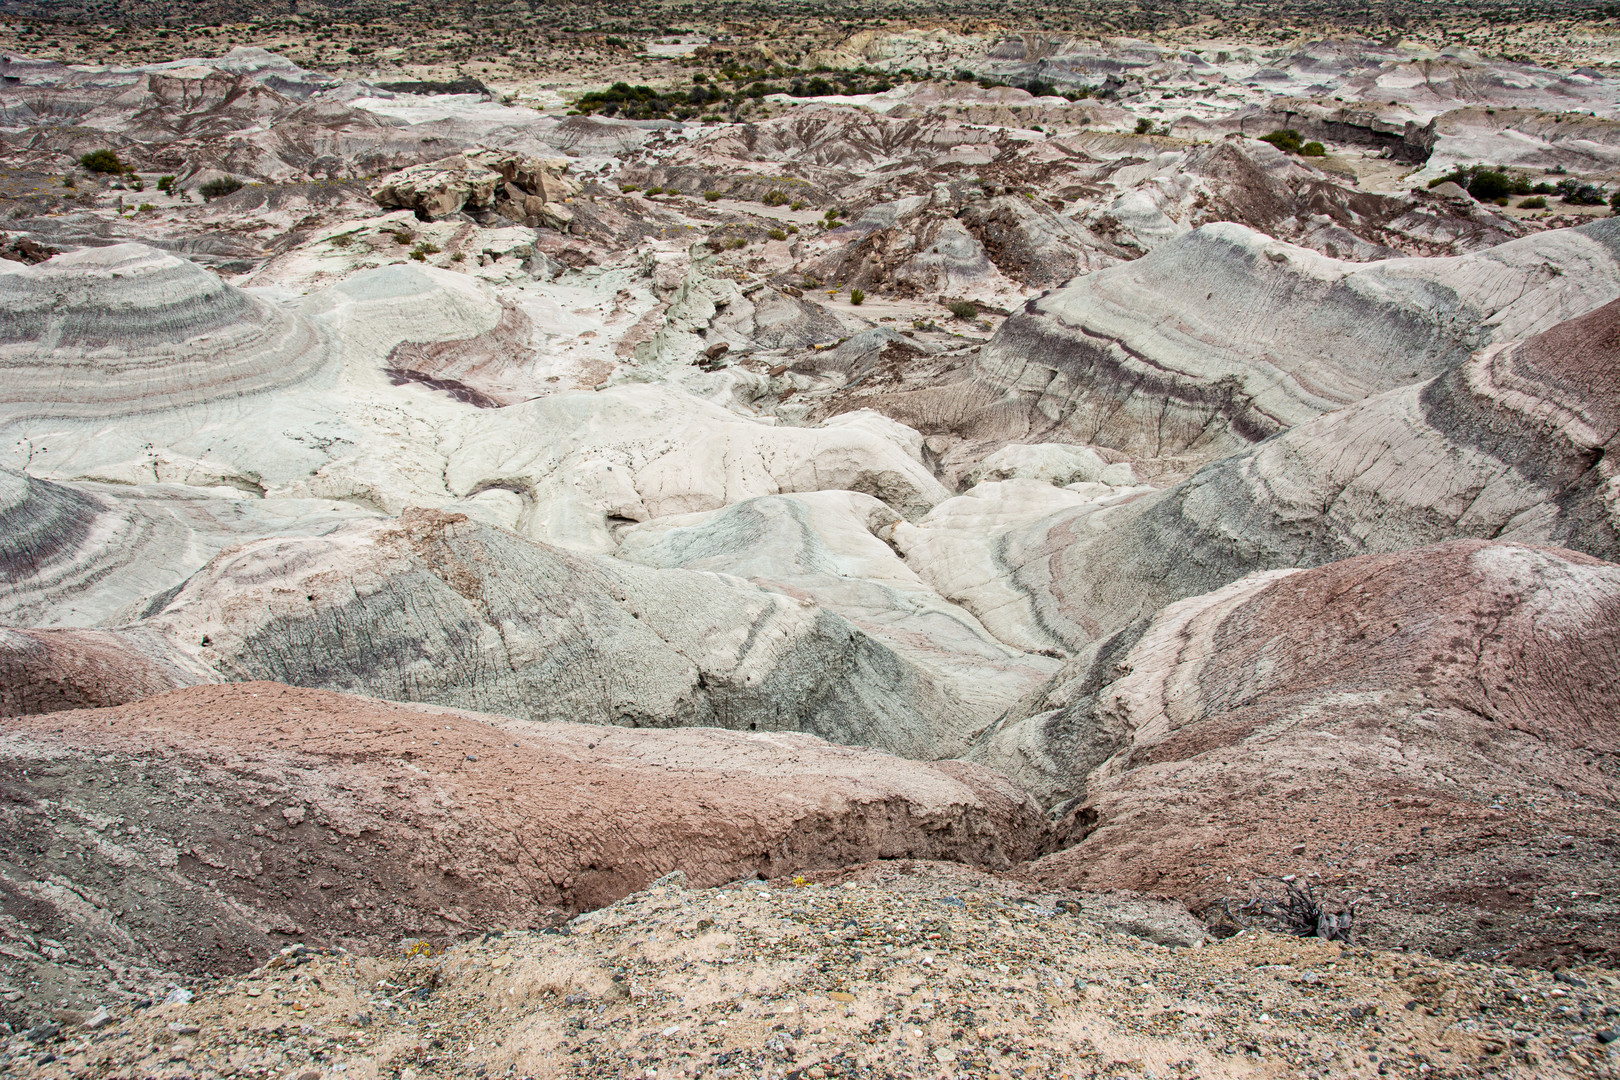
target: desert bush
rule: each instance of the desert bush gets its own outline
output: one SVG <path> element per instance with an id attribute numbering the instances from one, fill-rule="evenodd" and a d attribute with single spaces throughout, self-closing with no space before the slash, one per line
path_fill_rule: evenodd
<path id="1" fill-rule="evenodd" d="M 1545 209 L 1547 205 L 1545 197 L 1539 195 L 1523 199 L 1518 205 L 1522 209 L 1530 209 L 1534 210 Z"/>
<path id="2" fill-rule="evenodd" d="M 977 318 L 979 313 L 977 305 L 973 302 L 964 300 L 950 303 L 946 306 L 955 318 L 965 320 L 971 320 Z"/>
<path id="3" fill-rule="evenodd" d="M 648 196 L 654 196 L 662 194 L 666 191 L 662 186 L 653 186 L 647 188 L 644 193 Z"/>
<path id="4" fill-rule="evenodd" d="M 786 205 L 791 201 L 786 193 L 778 189 L 772 189 L 761 199 L 765 205 L 775 207 Z"/>
<path id="5" fill-rule="evenodd" d="M 794 200 L 790 206 L 790 210 L 797 211 L 804 209 L 806 205 L 803 200 Z"/>
<path id="6" fill-rule="evenodd" d="M 1297 153 L 1302 149 L 1303 142 L 1299 132 L 1293 129 L 1280 129 L 1260 137 L 1261 141 L 1265 141 L 1282 151 Z"/>
<path id="7" fill-rule="evenodd" d="M 71 189 L 76 187 L 76 183 L 72 176 L 65 176 L 62 181 L 62 186 L 65 188 Z"/>
<path id="8" fill-rule="evenodd" d="M 774 241 L 786 241 L 788 234 L 785 230 L 778 228 L 769 229 L 767 233 L 768 238 Z"/>
<path id="9" fill-rule="evenodd" d="M 716 190 L 708 190 L 703 193 L 705 200 L 712 202 L 717 201 L 722 197 L 722 193 Z"/>
<path id="10" fill-rule="evenodd" d="M 726 246 L 733 250 L 741 249 L 747 246 L 747 240 L 742 237 L 733 237 L 727 242 Z"/>
<path id="11" fill-rule="evenodd" d="M 810 290 L 819 288 L 822 283 L 819 279 L 812 275 L 805 275 L 801 282 L 802 289 Z"/>
<path id="12" fill-rule="evenodd" d="M 230 176 L 222 176 L 201 185 L 198 190 L 205 200 L 210 200 L 230 195 L 244 186 L 240 180 Z"/>
<path id="13" fill-rule="evenodd" d="M 1153 127 L 1152 121 L 1143 117 L 1137 121 L 1134 133 L 1138 135 L 1145 135 L 1150 133 Z"/>
<path id="14" fill-rule="evenodd" d="M 1299 155 L 1307 157 L 1322 157 L 1326 155 L 1326 151 L 1324 145 L 1318 141 L 1310 141 L 1303 144 L 1299 151 Z"/>
<path id="15" fill-rule="evenodd" d="M 137 208 L 137 212 L 146 212 L 155 211 L 159 208 L 155 205 L 150 203 L 141 203 Z"/>
<path id="16" fill-rule="evenodd" d="M 1591 184 L 1584 184 L 1571 178 L 1560 181 L 1556 189 L 1563 202 L 1570 205 L 1585 205 L 1590 206 L 1603 205 L 1606 201 L 1604 194 L 1600 188 Z"/>
<path id="17" fill-rule="evenodd" d="M 630 184 L 621 184 L 620 189 L 622 193 L 631 193 L 638 192 L 640 189 L 638 185 Z"/>
<path id="18" fill-rule="evenodd" d="M 1474 173 L 1467 185 L 1468 192 L 1474 199 L 1484 202 L 1505 198 L 1512 193 L 1512 182 L 1506 174 L 1491 170 L 1482 170 Z"/>
<path id="19" fill-rule="evenodd" d="M 867 296 L 864 290 L 857 288 L 851 291 L 850 296 L 850 301 L 852 305 L 858 306 L 862 304 Z"/>
<path id="20" fill-rule="evenodd" d="M 126 171 L 126 167 L 114 150 L 104 148 L 87 153 L 79 158 L 79 164 L 90 171 L 104 174 L 121 175 Z"/>
<path id="21" fill-rule="evenodd" d="M 1301 937 L 1317 937 L 1326 940 L 1350 943 L 1355 911 L 1354 902 L 1333 910 L 1319 887 L 1306 883 L 1302 886 L 1287 879 L 1266 879 L 1282 888 L 1270 895 L 1263 893 L 1234 908 L 1228 899 L 1221 900 L 1205 917 L 1218 913 L 1226 927 L 1213 926 L 1212 931 L 1218 936 L 1228 936 L 1242 929 L 1258 927 Z"/>

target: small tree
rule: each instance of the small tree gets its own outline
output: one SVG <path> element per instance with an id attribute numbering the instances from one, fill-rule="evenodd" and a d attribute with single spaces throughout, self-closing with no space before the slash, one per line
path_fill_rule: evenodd
<path id="1" fill-rule="evenodd" d="M 210 200 L 230 195 L 244 186 L 240 180 L 230 176 L 222 176 L 201 185 L 198 190 L 205 200 Z"/>
<path id="2" fill-rule="evenodd" d="M 103 174 L 122 175 L 126 170 L 126 166 L 112 149 L 100 149 L 81 156 L 79 160 L 80 165 L 90 171 Z"/>
<path id="3" fill-rule="evenodd" d="M 1260 137 L 1261 141 L 1265 141 L 1282 151 L 1297 153 L 1302 150 L 1303 143 L 1300 133 L 1293 129 L 1280 129 Z"/>

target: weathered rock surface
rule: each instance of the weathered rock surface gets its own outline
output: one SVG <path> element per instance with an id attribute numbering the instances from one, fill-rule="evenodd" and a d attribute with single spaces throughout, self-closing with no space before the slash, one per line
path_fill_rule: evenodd
<path id="1" fill-rule="evenodd" d="M 437 511 L 408 511 L 404 518 L 348 526 L 319 538 L 262 539 L 224 552 L 127 634 L 129 648 L 146 655 L 160 639 L 171 662 L 203 681 L 257 679 L 484 710 L 530 720 L 564 720 L 631 727 L 714 726 L 746 730 L 811 732 L 841 743 L 879 746 L 915 759 L 956 756 L 1018 689 L 1050 672 L 1050 661 L 1033 663 L 960 625 L 949 664 L 917 647 L 902 653 L 785 582 L 773 592 L 728 576 L 677 569 L 654 569 L 537 544 L 500 529 Z M 998 675 L 1004 685 L 986 691 L 963 684 L 973 669 Z M 938 619 L 951 620 L 950 605 L 936 603 Z"/>
<path id="2" fill-rule="evenodd" d="M 372 198 L 384 209 L 410 209 L 422 220 L 441 218 L 463 211 L 495 210 L 516 221 L 566 228 L 572 220 L 572 212 L 561 203 L 579 192 L 580 184 L 565 175 L 569 159 L 540 159 L 509 152 L 477 150 L 401 169 L 382 178 L 371 190 Z"/>
<path id="3" fill-rule="evenodd" d="M 1620 430 L 1614 373 L 1620 352 L 1620 302 L 1613 302 L 1521 343 L 1489 346 L 1436 380 L 1384 393 L 1291 429 L 1242 454 L 1215 462 L 1173 487 L 1115 505 L 1078 507 L 998 537 L 998 557 L 1029 601 L 1024 617 L 1070 648 L 1087 647 L 1172 601 L 1208 592 L 1256 570 L 1314 566 L 1364 553 L 1389 552 L 1454 538 L 1475 537 L 1567 546 L 1606 560 L 1620 555 L 1609 448 Z M 912 564 L 948 599 L 959 599 L 974 576 L 957 581 L 948 563 Z"/>
<path id="4" fill-rule="evenodd" d="M 11 419 L 22 417 L 93 419 L 166 410 L 282 389 L 312 376 L 332 360 L 332 350 L 322 331 L 308 320 L 237 290 L 192 262 L 139 245 L 127 244 L 71 252 L 34 265 L 0 261 L 0 305 L 7 313 L 0 325 L 0 409 Z"/>
<path id="5" fill-rule="evenodd" d="M 1618 887 L 1608 846 L 1620 820 L 1612 774 L 1620 737 L 1612 706 L 1620 692 L 1620 567 L 1571 552 L 1506 543 L 1460 542 L 1350 559 L 1307 571 L 1262 573 L 1163 610 L 1131 646 L 1098 656 L 1076 681 L 1068 705 L 1025 723 L 1042 729 L 1022 743 L 1024 768 L 1089 766 L 1073 813 L 1084 842 L 1036 863 L 1032 872 L 1046 882 L 1150 889 L 1180 897 L 1199 909 L 1235 891 L 1227 881 L 1293 873 L 1378 910 L 1371 941 L 1536 961 L 1559 955 L 1613 962 L 1619 925 L 1601 899 Z"/>
<path id="6" fill-rule="evenodd" d="M 1462 257 L 1355 264 L 1333 261 L 1232 224 L 1208 225 L 1134 262 L 1088 275 L 1009 320 L 981 355 L 975 374 L 1027 408 L 1031 433 L 1112 447 L 1135 458 L 1194 453 L 1206 460 L 1376 393 L 1432 378 L 1484 344 L 1524 337 L 1612 300 L 1620 291 L 1620 224 L 1605 221 L 1573 230 L 1543 234 Z"/>
<path id="7" fill-rule="evenodd" d="M 6 792 L 0 882 L 8 907 L 27 904 L 37 931 L 114 969 L 155 963 L 193 975 L 251 968 L 289 939 L 378 951 L 405 935 L 454 936 L 462 927 L 541 926 L 608 903 L 676 869 L 695 885 L 827 869 L 877 858 L 946 858 L 995 869 L 1040 852 L 1047 835 L 1043 818 L 1020 790 L 989 770 L 962 763 L 919 764 L 798 735 L 689 730 L 631 732 L 568 724 L 536 724 L 255 682 L 176 691 L 117 708 L 9 718 L 0 737 L 0 783 Z"/>

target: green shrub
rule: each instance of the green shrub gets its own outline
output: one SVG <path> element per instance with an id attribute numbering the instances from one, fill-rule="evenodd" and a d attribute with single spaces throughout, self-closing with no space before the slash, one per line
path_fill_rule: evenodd
<path id="1" fill-rule="evenodd" d="M 742 237 L 733 237 L 727 242 L 726 246 L 733 250 L 744 248 L 747 244 L 747 240 Z"/>
<path id="2" fill-rule="evenodd" d="M 785 230 L 778 228 L 774 228 L 767 231 L 767 236 L 774 241 L 785 241 L 788 235 Z"/>
<path id="3" fill-rule="evenodd" d="M 441 249 L 429 241 L 423 241 L 414 248 L 412 252 L 412 257 L 420 260 L 429 255 L 439 253 Z"/>
<path id="4" fill-rule="evenodd" d="M 1603 205 L 1606 201 L 1602 190 L 1595 185 L 1582 183 L 1571 178 L 1558 182 L 1557 189 L 1563 202 L 1570 205 L 1585 205 L 1590 206 Z"/>
<path id="5" fill-rule="evenodd" d="M 856 288 L 851 291 L 850 296 L 850 301 L 852 305 L 858 306 L 862 304 L 866 298 L 866 294 L 863 290 Z"/>
<path id="6" fill-rule="evenodd" d="M 100 149 L 83 155 L 79 160 L 81 166 L 93 172 L 105 174 L 122 175 L 126 170 L 125 165 L 114 151 L 110 149 Z"/>
<path id="7" fill-rule="evenodd" d="M 425 253 L 418 249 L 419 250 L 412 250 L 409 254 L 410 258 L 416 261 L 425 261 L 426 257 Z"/>
<path id="8" fill-rule="evenodd" d="M 71 189 L 76 187 L 76 183 L 72 176 L 65 176 L 62 182 L 62 186 L 65 188 Z"/>
<path id="9" fill-rule="evenodd" d="M 1545 197 L 1537 195 L 1523 200 L 1518 204 L 1520 209 L 1545 209 L 1547 205 Z"/>
<path id="10" fill-rule="evenodd" d="M 703 193 L 705 199 L 710 202 L 718 201 L 722 196 L 721 192 L 714 190 L 708 190 Z"/>
<path id="11" fill-rule="evenodd" d="M 654 196 L 662 194 L 666 191 L 662 186 L 654 186 L 646 189 L 645 194 L 649 196 Z"/>
<path id="12" fill-rule="evenodd" d="M 801 282 L 801 288 L 808 290 L 818 289 L 822 283 L 820 280 L 812 275 L 806 275 Z"/>
<path id="13" fill-rule="evenodd" d="M 1318 141 L 1311 141 L 1303 144 L 1299 151 L 1300 155 L 1306 157 L 1322 157 L 1326 155 L 1326 151 L 1324 145 Z"/>
<path id="14" fill-rule="evenodd" d="M 156 205 L 149 203 L 141 203 L 137 208 L 137 212 L 145 212 L 154 211 L 158 209 Z"/>
<path id="15" fill-rule="evenodd" d="M 407 229 L 401 229 L 392 234 L 394 238 L 399 244 L 403 245 L 411 243 L 415 236 Z"/>
<path id="16" fill-rule="evenodd" d="M 765 205 L 775 207 L 786 205 L 791 201 L 786 193 L 778 189 L 772 189 L 761 199 Z"/>
<path id="17" fill-rule="evenodd" d="M 640 189 L 637 185 L 631 184 L 621 184 L 620 189 L 622 193 L 631 193 L 639 191 Z"/>
<path id="18" fill-rule="evenodd" d="M 232 176 L 223 176 L 202 184 L 198 190 L 205 200 L 210 200 L 230 195 L 243 187 L 243 183 Z"/>
<path id="19" fill-rule="evenodd" d="M 1138 135 L 1147 135 L 1152 131 L 1153 125 L 1152 121 L 1143 117 L 1137 121 L 1134 133 Z"/>
<path id="20" fill-rule="evenodd" d="M 803 200 L 794 200 L 790 206 L 790 210 L 797 211 L 804 209 L 806 204 Z"/>
<path id="21" fill-rule="evenodd" d="M 1303 144 L 1302 139 L 1298 131 L 1293 129 L 1280 129 L 1260 137 L 1262 141 L 1266 141 L 1280 150 L 1296 153 L 1300 152 Z"/>
<path id="22" fill-rule="evenodd" d="M 1467 185 L 1468 193 L 1478 201 L 1492 201 L 1506 197 L 1511 194 L 1512 186 L 1511 180 L 1502 172 L 1483 170 L 1474 174 Z"/>
<path id="23" fill-rule="evenodd" d="M 971 301 L 956 301 L 947 305 L 948 309 L 956 319 L 971 320 L 977 318 L 979 313 L 977 305 Z"/>
<path id="24" fill-rule="evenodd" d="M 798 227 L 790 224 L 786 228 L 786 232 L 793 235 L 797 235 L 800 231 Z"/>

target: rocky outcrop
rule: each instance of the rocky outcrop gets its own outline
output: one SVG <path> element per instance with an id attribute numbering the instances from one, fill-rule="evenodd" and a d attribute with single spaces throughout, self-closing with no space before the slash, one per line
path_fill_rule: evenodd
<path id="1" fill-rule="evenodd" d="M 1063 708 L 1034 720 L 1051 761 L 1089 765 L 1073 816 L 1084 842 L 1034 864 L 1040 880 L 1079 887 L 1132 887 L 1170 894 L 1201 908 L 1266 874 L 1296 874 L 1345 898 L 1400 896 L 1400 906 L 1372 901 L 1373 922 L 1357 928 L 1372 941 L 1543 962 L 1554 956 L 1613 963 L 1619 924 L 1599 899 L 1620 886 L 1606 848 L 1620 818 L 1611 778 L 1620 736 L 1611 705 L 1620 697 L 1620 567 L 1575 553 L 1499 542 L 1463 541 L 1348 560 L 1307 571 L 1265 572 L 1163 610 L 1131 646 L 1094 665 L 1103 674 Z"/>
<path id="2" fill-rule="evenodd" d="M 917 764 L 871 750 L 835 747 L 808 736 L 699 730 L 635 732 L 569 724 L 537 724 L 260 683 L 181 690 L 122 707 L 8 719 L 0 739 L 0 828 L 9 839 L 0 856 L 0 891 L 73 949 L 112 965 L 156 963 L 194 975 L 255 967 L 288 940 L 377 951 L 411 935 L 452 936 L 470 929 L 540 927 L 605 904 L 679 869 L 694 886 L 828 869 L 879 858 L 949 859 L 999 869 L 1038 853 L 1046 842 L 1044 819 L 1020 791 L 991 771 L 963 763 Z M 55 883 L 72 874 L 71 892 Z"/>
<path id="3" fill-rule="evenodd" d="M 847 490 L 755 498 L 716 512 L 668 517 L 626 529 L 618 556 L 649 566 L 698 570 L 743 578 L 770 592 L 797 597 L 845 619 L 927 677 L 940 691 L 932 704 L 929 756 L 953 756 L 964 751 L 975 735 L 1039 690 L 1060 666 L 1050 657 L 1027 654 L 994 638 L 968 611 L 941 598 L 912 571 L 890 546 L 903 517 L 875 498 Z"/>
<path id="4" fill-rule="evenodd" d="M 314 376 L 334 358 L 327 337 L 309 321 L 237 289 L 189 261 L 134 243 L 62 254 L 35 265 L 0 261 L 0 306 L 8 314 L 0 324 L 0 416 L 87 419 L 157 412 L 282 389 Z"/>
<path id="5" fill-rule="evenodd" d="M 1048 439 L 1105 445 L 1134 458 L 1189 454 L 1208 460 L 1370 395 L 1423 381 L 1453 367 L 1480 345 L 1526 336 L 1614 299 L 1620 290 L 1620 222 L 1603 221 L 1578 229 L 1527 237 L 1475 255 L 1356 264 L 1334 261 L 1232 224 L 1208 225 L 1139 260 L 1092 274 L 1029 305 L 1026 313 L 1008 320 L 980 355 L 976 377 L 1029 409 L 1029 430 Z"/>
<path id="6" fill-rule="evenodd" d="M 566 230 L 574 215 L 564 203 L 580 190 L 579 183 L 564 175 L 568 167 L 567 158 L 539 159 L 505 151 L 476 150 L 400 170 L 384 177 L 371 189 L 372 198 L 385 209 L 411 209 L 421 220 L 435 220 L 463 211 L 494 210 L 515 221 L 533 225 L 545 225 Z"/>
<path id="7" fill-rule="evenodd" d="M 1568 546 L 1605 560 L 1620 557 L 1611 449 L 1620 427 L 1613 373 L 1620 354 L 1620 302 L 1614 302 L 1522 343 L 1488 347 L 1449 373 L 1425 384 L 1388 392 L 1290 430 L 1244 454 L 1218 461 L 1174 487 L 1098 512 L 1094 505 L 1067 511 L 1001 538 L 1000 556 L 1030 604 L 1027 617 L 1076 649 L 1086 646 L 1175 600 L 1211 591 L 1256 570 L 1312 566 L 1361 554 L 1394 551 L 1453 538 L 1476 537 Z M 918 567 L 945 597 L 958 596 L 957 584 Z"/>
<path id="8" fill-rule="evenodd" d="M 565 552 L 465 518 L 436 511 L 408 511 L 403 518 L 349 526 L 318 538 L 270 539 L 242 545 L 218 557 L 130 633 L 161 636 L 179 664 L 215 680 L 271 679 L 297 685 L 483 710 L 536 721 L 569 721 L 637 727 L 711 726 L 745 730 L 810 732 L 840 743 L 877 746 L 914 758 L 950 757 L 965 746 L 969 721 L 991 719 L 961 704 L 953 679 L 907 657 L 799 593 L 763 589 L 711 573 L 634 566 L 620 561 Z M 1004 651 L 982 643 L 984 666 L 999 661 L 1012 677 L 1021 667 Z"/>

